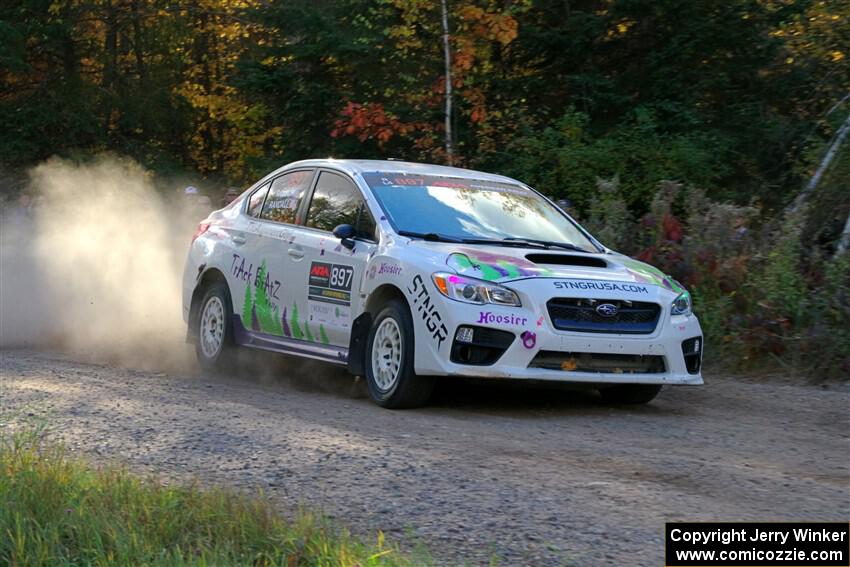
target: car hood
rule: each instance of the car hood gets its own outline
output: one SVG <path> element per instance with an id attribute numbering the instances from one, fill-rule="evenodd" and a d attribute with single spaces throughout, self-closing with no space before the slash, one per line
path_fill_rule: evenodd
<path id="1" fill-rule="evenodd" d="M 447 267 L 459 274 L 499 283 L 532 278 L 551 278 L 608 281 L 656 285 L 678 294 L 685 290 L 674 279 L 652 266 L 619 253 L 604 253 L 596 254 L 554 249 L 527 248 L 430 242 L 415 240 L 410 245 L 420 249 L 437 262 L 442 257 Z"/>

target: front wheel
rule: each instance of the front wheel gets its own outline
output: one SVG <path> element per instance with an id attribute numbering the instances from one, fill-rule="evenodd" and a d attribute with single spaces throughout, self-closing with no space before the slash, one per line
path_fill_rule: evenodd
<path id="1" fill-rule="evenodd" d="M 646 404 L 652 401 L 662 389 L 662 385 L 648 384 L 622 384 L 614 386 L 600 389 L 600 393 L 604 402 L 614 404 L 622 404 L 633 405 Z"/>
<path id="2" fill-rule="evenodd" d="M 414 347 L 414 334 L 412 320 L 407 306 L 398 301 L 391 301 L 379 312 L 372 325 L 367 344 L 368 353 L 365 371 L 370 396 L 375 403 L 386 408 L 396 409 L 418 407 L 426 404 L 434 388 L 434 378 L 416 375 L 413 369 Z"/>
<path id="3" fill-rule="evenodd" d="M 211 285 L 205 292 L 201 301 L 196 323 L 196 338 L 195 347 L 197 359 L 203 369 L 211 371 L 227 371 L 231 369 L 235 355 L 235 346 L 233 338 L 232 318 L 230 315 L 232 311 L 229 290 L 224 282 L 218 282 Z"/>

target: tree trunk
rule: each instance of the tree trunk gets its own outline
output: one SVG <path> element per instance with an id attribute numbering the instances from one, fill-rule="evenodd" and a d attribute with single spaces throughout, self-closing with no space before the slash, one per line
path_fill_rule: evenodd
<path id="1" fill-rule="evenodd" d="M 850 130 L 850 113 L 843 124 L 839 129 L 828 150 L 818 167 L 815 173 L 805 187 L 800 193 L 789 208 L 790 213 L 798 211 L 804 205 L 806 200 L 816 188 L 824 174 L 828 168 Z"/>
<path id="2" fill-rule="evenodd" d="M 451 55 L 449 36 L 448 9 L 447 0 L 441 0 L 443 36 L 443 41 L 445 65 L 445 143 L 448 164 L 453 166 L 452 120 L 452 96 Z"/>
<path id="3" fill-rule="evenodd" d="M 104 40 L 104 68 L 101 80 L 101 85 L 104 96 L 102 111 L 104 112 L 104 134 L 107 139 L 111 139 L 113 131 L 113 117 L 115 89 L 118 71 L 118 27 L 116 9 L 111 0 L 106 2 L 104 16 L 105 31 Z"/>
<path id="4" fill-rule="evenodd" d="M 141 15 L 140 14 L 138 0 L 133 0 L 131 3 L 133 38 L 133 47 L 136 63 L 136 68 L 141 88 L 145 89 L 147 81 L 146 78 L 146 70 L 144 60 L 144 49 L 142 35 Z"/>
<path id="5" fill-rule="evenodd" d="M 848 250 L 848 246 L 850 246 L 850 215 L 849 213 L 847 219 L 835 252 L 834 259 L 838 259 L 842 255 Z"/>

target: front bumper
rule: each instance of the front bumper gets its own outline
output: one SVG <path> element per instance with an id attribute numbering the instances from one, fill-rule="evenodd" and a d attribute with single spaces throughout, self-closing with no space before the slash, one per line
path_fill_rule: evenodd
<path id="1" fill-rule="evenodd" d="M 545 304 L 550 298 L 564 295 L 553 291 L 551 278 L 536 278 L 505 284 L 517 292 L 524 306 L 520 308 L 469 305 L 440 297 L 443 316 L 448 330 L 446 344 L 436 348 L 426 335 L 417 338 L 415 369 L 421 374 L 589 383 L 682 384 L 698 385 L 704 383 L 700 371 L 702 352 L 702 331 L 696 316 L 671 316 L 669 306 L 675 296 L 663 288 L 651 286 L 651 296 L 631 297 L 628 293 L 588 290 L 581 292 L 584 298 L 654 301 L 662 306 L 657 326 L 652 333 L 638 335 L 630 334 L 611 334 L 561 331 L 554 327 Z M 452 350 L 458 328 L 463 326 L 492 329 L 513 334 L 514 338 L 508 347 L 494 362 L 485 364 L 463 364 L 452 360 L 458 358 Z M 699 338 L 696 369 L 694 365 L 694 355 L 690 354 L 690 368 L 683 352 L 683 341 Z M 595 358 L 627 361 L 619 369 L 617 364 L 601 364 L 602 370 L 581 363 Z M 540 368 L 539 362 L 543 356 L 551 360 L 560 353 L 564 354 L 564 364 Z M 639 371 L 644 365 L 635 361 L 651 360 L 657 362 L 649 372 Z"/>

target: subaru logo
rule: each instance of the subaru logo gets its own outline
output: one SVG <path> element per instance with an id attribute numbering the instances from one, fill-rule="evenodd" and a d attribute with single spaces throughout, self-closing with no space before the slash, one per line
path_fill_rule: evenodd
<path id="1" fill-rule="evenodd" d="M 608 318 L 616 316 L 618 314 L 619 308 L 612 304 L 608 303 L 604 303 L 597 306 L 595 310 L 600 316 Z"/>

